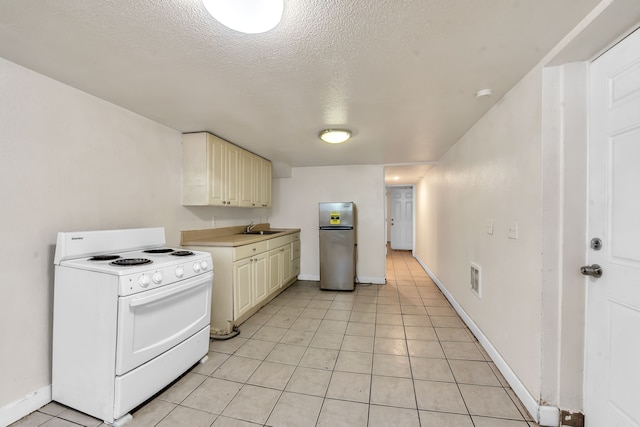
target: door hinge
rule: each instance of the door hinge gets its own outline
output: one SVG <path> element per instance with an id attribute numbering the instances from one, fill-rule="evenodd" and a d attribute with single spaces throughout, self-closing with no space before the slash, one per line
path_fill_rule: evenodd
<path id="1" fill-rule="evenodd" d="M 574 413 L 567 411 L 562 410 L 561 413 L 561 426 L 566 427 L 584 427 L 584 414 L 578 412 Z"/>

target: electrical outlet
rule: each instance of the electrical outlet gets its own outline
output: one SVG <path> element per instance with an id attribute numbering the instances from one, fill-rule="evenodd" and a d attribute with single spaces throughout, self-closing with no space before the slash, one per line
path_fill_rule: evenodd
<path id="1" fill-rule="evenodd" d="M 514 220 L 509 223 L 508 229 L 508 233 L 507 237 L 510 239 L 514 239 L 514 240 L 518 239 L 518 222 Z"/>

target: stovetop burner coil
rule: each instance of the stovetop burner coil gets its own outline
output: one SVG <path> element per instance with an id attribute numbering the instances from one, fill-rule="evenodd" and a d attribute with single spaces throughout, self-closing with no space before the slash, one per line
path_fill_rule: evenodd
<path id="1" fill-rule="evenodd" d="M 185 256 L 189 256 L 194 255 L 194 253 L 190 251 L 183 250 L 181 251 L 176 251 L 171 253 L 170 255 L 182 257 Z"/>
<path id="2" fill-rule="evenodd" d="M 174 252 L 174 249 L 168 248 L 157 248 L 159 249 L 154 249 L 144 250 L 143 252 L 145 253 L 158 254 Z"/>
<path id="3" fill-rule="evenodd" d="M 118 255 L 97 255 L 90 258 L 89 257 L 89 261 L 111 261 L 120 258 L 120 256 Z"/>
<path id="4" fill-rule="evenodd" d="M 110 265 L 119 266 L 134 266 L 152 263 L 153 261 L 149 259 L 143 258 L 122 258 L 111 262 Z"/>

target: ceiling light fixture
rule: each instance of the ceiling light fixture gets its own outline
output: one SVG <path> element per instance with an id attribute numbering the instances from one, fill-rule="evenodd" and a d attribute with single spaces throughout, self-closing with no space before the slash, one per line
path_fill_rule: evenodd
<path id="1" fill-rule="evenodd" d="M 476 94 L 477 99 L 478 98 L 490 96 L 492 95 L 492 90 L 490 89 L 481 89 L 483 90 L 479 90 Z"/>
<path id="2" fill-rule="evenodd" d="M 325 142 L 333 144 L 337 144 L 342 143 L 346 141 L 351 137 L 351 133 L 349 130 L 337 129 L 327 129 L 320 132 L 319 138 Z"/>
<path id="3" fill-rule="evenodd" d="M 208 12 L 218 21 L 229 28 L 241 32 L 249 34 L 255 34 L 267 32 L 277 26 L 282 17 L 284 6 L 284 0 L 201 0 Z"/>

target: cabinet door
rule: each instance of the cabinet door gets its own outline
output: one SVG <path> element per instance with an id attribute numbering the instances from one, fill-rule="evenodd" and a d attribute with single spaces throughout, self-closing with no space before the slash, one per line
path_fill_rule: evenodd
<path id="1" fill-rule="evenodd" d="M 263 193 L 264 161 L 265 160 L 258 156 L 255 155 L 253 165 L 253 200 L 252 207 L 263 207 Z"/>
<path id="2" fill-rule="evenodd" d="M 226 182 L 225 186 L 226 192 L 226 206 L 239 206 L 239 173 L 240 155 L 241 149 L 233 144 L 226 143 Z"/>
<path id="3" fill-rule="evenodd" d="M 268 295 L 268 287 L 267 283 L 268 277 L 267 253 L 262 253 L 252 258 L 253 282 L 254 297 L 253 306 L 265 299 Z"/>
<path id="4" fill-rule="evenodd" d="M 283 277 L 281 286 L 283 285 L 291 279 L 292 275 L 292 269 L 291 250 L 291 246 L 290 244 L 281 248 L 282 252 L 282 277 Z"/>
<path id="5" fill-rule="evenodd" d="M 262 207 L 272 207 L 272 165 L 270 161 L 264 160 L 263 164 L 262 187 Z"/>
<path id="6" fill-rule="evenodd" d="M 207 145 L 209 160 L 209 190 L 210 188 L 209 201 L 209 205 L 224 206 L 226 199 L 226 187 L 225 183 L 226 179 L 226 142 L 207 133 Z"/>
<path id="7" fill-rule="evenodd" d="M 252 258 L 247 258 L 233 263 L 233 284 L 234 292 L 233 296 L 234 306 L 234 320 L 238 319 L 243 314 L 249 310 L 253 306 L 252 289 Z"/>
<path id="8" fill-rule="evenodd" d="M 282 255 L 280 248 L 276 248 L 268 252 L 268 290 L 269 294 L 276 291 L 280 288 L 282 282 L 281 275 L 281 267 L 280 267 Z"/>
<path id="9" fill-rule="evenodd" d="M 239 165 L 240 169 L 239 176 L 240 187 L 239 202 L 239 207 L 253 207 L 254 174 L 254 155 L 248 151 L 242 150 L 240 152 Z"/>

